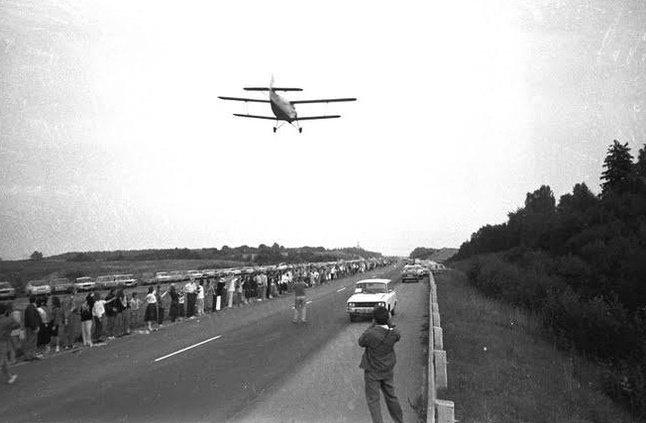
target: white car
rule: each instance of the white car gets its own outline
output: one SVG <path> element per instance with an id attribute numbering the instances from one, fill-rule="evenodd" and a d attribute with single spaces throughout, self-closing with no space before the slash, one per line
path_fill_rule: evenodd
<path id="1" fill-rule="evenodd" d="M 358 316 L 372 316 L 373 310 L 375 306 L 383 306 L 389 311 L 391 315 L 394 315 L 397 302 L 396 293 L 391 287 L 391 279 L 366 279 L 356 282 L 354 294 L 347 300 L 346 305 L 347 312 L 350 317 L 350 321 L 354 321 Z"/>
<path id="2" fill-rule="evenodd" d="M 102 275 L 97 277 L 95 281 L 96 282 L 96 286 L 100 289 L 108 289 L 116 287 L 117 285 L 114 279 L 114 275 Z"/>
<path id="3" fill-rule="evenodd" d="M 158 284 L 171 282 L 174 278 L 167 272 L 157 272 L 154 279 L 152 283 L 160 283 Z"/>
<path id="4" fill-rule="evenodd" d="M 25 285 L 25 290 L 28 295 L 46 295 L 51 294 L 51 288 L 48 282 L 44 280 L 31 280 Z"/>
<path id="5" fill-rule="evenodd" d="M 74 284 L 78 291 L 90 291 L 94 289 L 96 285 L 94 281 L 91 277 L 77 277 Z"/>
<path id="6" fill-rule="evenodd" d="M 131 274 L 125 274 L 123 275 L 115 275 L 114 278 L 117 285 L 122 285 L 125 287 L 134 287 L 138 285 L 138 282 L 136 278 Z"/>

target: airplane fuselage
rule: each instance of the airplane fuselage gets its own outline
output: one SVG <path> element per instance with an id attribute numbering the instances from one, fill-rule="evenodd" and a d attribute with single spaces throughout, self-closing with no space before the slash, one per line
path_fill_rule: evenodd
<path id="1" fill-rule="evenodd" d="M 282 120 L 286 121 L 290 123 L 297 119 L 297 114 L 294 106 L 288 101 L 284 99 L 274 91 L 270 89 L 269 94 L 269 98 L 272 111 L 278 120 Z"/>

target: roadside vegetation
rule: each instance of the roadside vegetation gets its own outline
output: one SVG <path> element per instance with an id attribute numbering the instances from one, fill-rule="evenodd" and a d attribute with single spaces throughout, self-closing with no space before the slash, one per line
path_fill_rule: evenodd
<path id="1" fill-rule="evenodd" d="M 540 317 L 506 302 L 488 298 L 470 284 L 462 271 L 452 270 L 435 275 L 444 336 L 444 346 L 448 359 L 448 389 L 438 394 L 440 398 L 455 401 L 455 419 L 462 423 L 524 423 L 554 423 L 573 422 L 618 423 L 634 421 L 626 410 L 606 395 L 598 377 L 605 369 L 573 350 L 563 350 L 544 337 Z"/>
<path id="2" fill-rule="evenodd" d="M 537 190 L 526 195 L 525 206 L 509 214 L 507 223 L 484 226 L 462 245 L 453 260 L 456 266 L 466 272 L 469 282 L 487 296 L 521 308 L 532 315 L 545 333 L 562 351 L 576 351 L 599 365 L 601 385 L 606 393 L 619 402 L 637 419 L 646 418 L 646 278 L 646 146 L 640 149 L 636 161 L 627 145 L 615 141 L 608 150 L 601 179 L 601 193 L 595 196 L 584 183 L 574 185 L 573 192 L 562 196 L 557 204 L 549 186 L 542 186 Z"/>

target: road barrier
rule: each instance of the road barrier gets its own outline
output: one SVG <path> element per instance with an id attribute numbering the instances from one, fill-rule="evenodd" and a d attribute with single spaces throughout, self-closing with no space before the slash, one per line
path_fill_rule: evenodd
<path id="1" fill-rule="evenodd" d="M 448 385 L 447 370 L 447 361 L 446 352 L 443 348 L 443 334 L 440 323 L 440 318 L 439 309 L 437 301 L 437 291 L 433 271 L 429 276 L 429 324 L 427 378 L 427 422 L 432 423 L 454 423 L 454 403 L 450 401 L 441 400 L 437 398 L 438 390 L 446 389 Z"/>

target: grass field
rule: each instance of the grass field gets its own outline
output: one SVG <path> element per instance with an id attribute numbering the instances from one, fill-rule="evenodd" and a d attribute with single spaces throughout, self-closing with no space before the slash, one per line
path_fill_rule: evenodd
<path id="1" fill-rule="evenodd" d="M 438 394 L 438 398 L 454 401 L 456 421 L 464 422 L 630 422 L 634 421 L 626 411 L 602 393 L 600 382 L 601 368 L 576 354 L 559 351 L 542 337 L 537 320 L 510 306 L 487 299 L 467 283 L 466 276 L 461 272 L 454 270 L 437 275 L 438 298 L 444 336 L 444 347 L 447 352 L 449 388 Z"/>

